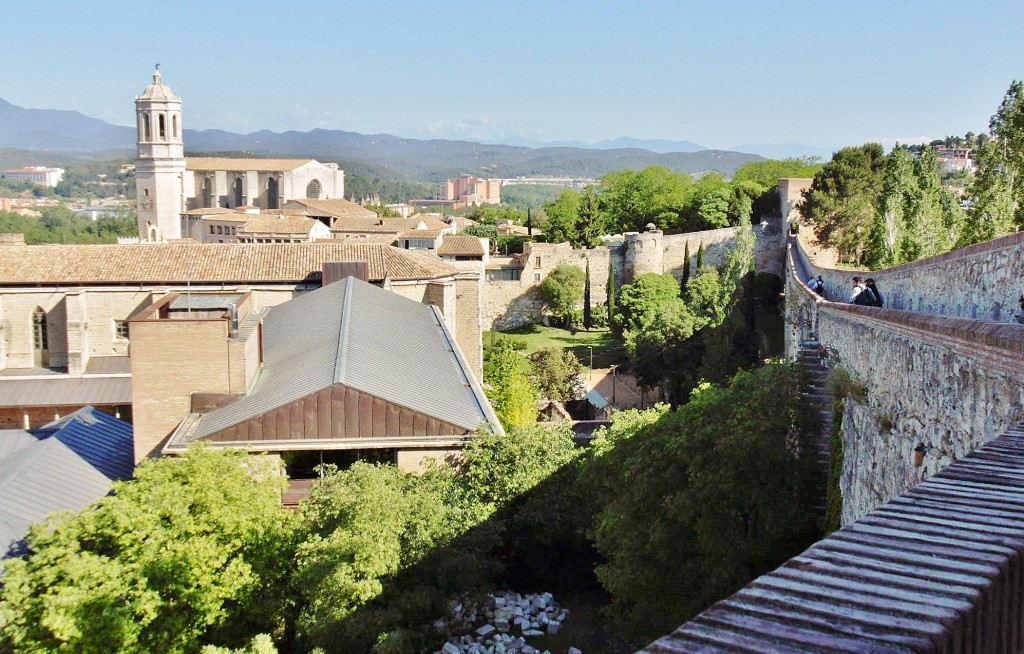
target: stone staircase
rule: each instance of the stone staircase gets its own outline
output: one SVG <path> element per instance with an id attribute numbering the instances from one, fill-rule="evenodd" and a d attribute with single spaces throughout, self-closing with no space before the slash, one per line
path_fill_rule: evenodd
<path id="1" fill-rule="evenodd" d="M 829 370 L 824 364 L 820 354 L 819 343 L 816 339 L 801 340 L 797 359 L 806 371 L 808 386 L 802 394 L 802 399 L 812 407 L 819 420 L 819 428 L 812 443 L 812 454 L 818 474 L 818 493 L 815 499 L 814 508 L 819 518 L 823 520 L 827 512 L 827 491 L 831 467 L 831 447 L 833 396 L 827 386 L 826 381 Z"/>

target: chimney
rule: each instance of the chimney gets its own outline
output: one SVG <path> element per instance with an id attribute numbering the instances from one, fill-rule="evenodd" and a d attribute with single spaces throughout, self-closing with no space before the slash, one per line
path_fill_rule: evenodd
<path id="1" fill-rule="evenodd" d="M 322 287 L 334 282 L 340 281 L 350 276 L 354 277 L 362 281 L 369 282 L 369 261 L 324 261 L 322 269 Z"/>
<path id="2" fill-rule="evenodd" d="M 238 335 L 239 320 L 238 313 L 238 309 L 235 303 L 228 304 L 229 320 L 229 337 L 233 338 Z"/>

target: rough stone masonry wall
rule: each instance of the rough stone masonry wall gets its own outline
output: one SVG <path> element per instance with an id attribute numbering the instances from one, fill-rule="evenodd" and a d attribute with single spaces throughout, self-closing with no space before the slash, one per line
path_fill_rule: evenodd
<path id="1" fill-rule="evenodd" d="M 659 232 L 626 235 L 643 248 L 632 247 L 629 242 L 621 246 L 574 249 L 567 243 L 556 244 L 528 243 L 521 258 L 523 266 L 521 279 L 516 281 L 484 281 L 483 321 L 484 329 L 509 329 L 539 321 L 544 304 L 538 289 L 540 283 L 558 264 L 569 263 L 584 269 L 588 258 L 591 266 L 591 299 L 594 307 L 607 301 L 608 265 L 615 269 L 616 289 L 643 272 L 669 273 L 681 279 L 687 244 L 690 252 L 691 266 L 695 264 L 698 248 L 703 243 L 705 250 L 705 265 L 720 266 L 735 240 L 736 227 L 664 236 Z M 756 238 L 755 261 L 756 270 L 782 275 L 786 243 L 786 235 L 779 219 L 770 217 L 765 223 L 753 227 Z"/>
<path id="2" fill-rule="evenodd" d="M 840 305 L 822 305 L 819 311 L 818 336 L 856 381 L 868 389 L 865 403 L 857 403 L 848 397 L 843 417 L 844 465 L 840 484 L 843 495 L 842 524 L 851 522 L 975 449 L 1024 417 L 1024 325 L 995 325 L 967 319 L 913 314 L 896 310 Z M 922 466 L 915 468 L 914 449 L 920 445 L 925 447 Z"/>
<path id="3" fill-rule="evenodd" d="M 798 238 L 794 254 L 808 274 L 821 275 L 826 283 L 826 297 L 832 301 L 848 302 L 854 275 L 874 278 L 885 299 L 885 307 L 926 313 L 1011 323 L 1016 322 L 1016 316 L 1024 314 L 1018 303 L 1024 292 L 1024 232 L 1008 236 L 881 271 L 838 270 L 815 266 L 807 256 L 805 247 Z"/>
<path id="4" fill-rule="evenodd" d="M 844 467 L 840 483 L 843 496 L 842 524 L 847 524 L 958 459 L 1024 417 L 1024 326 L 825 302 L 809 290 L 796 273 L 794 246 L 787 277 L 787 356 L 794 357 L 801 338 L 817 336 L 832 356 L 832 363 L 844 365 L 855 381 L 867 389 L 867 401 L 861 404 L 848 397 L 843 414 Z M 914 466 L 914 449 L 920 445 L 925 448 L 921 467 Z"/>

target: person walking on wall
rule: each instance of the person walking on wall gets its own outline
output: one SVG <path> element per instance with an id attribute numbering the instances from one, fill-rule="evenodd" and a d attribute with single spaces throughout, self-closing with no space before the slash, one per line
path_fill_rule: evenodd
<path id="1" fill-rule="evenodd" d="M 864 283 L 860 282 L 860 278 L 855 278 L 861 287 L 859 291 L 855 289 L 852 303 L 862 306 L 878 306 L 877 299 L 871 288 Z"/>
<path id="2" fill-rule="evenodd" d="M 875 302 L 874 306 L 883 307 L 884 303 L 883 297 L 877 287 L 875 280 L 869 277 L 865 282 L 866 289 L 871 291 L 874 297 Z"/>
<path id="3" fill-rule="evenodd" d="M 865 287 L 861 277 L 855 276 L 853 279 L 853 288 L 852 293 L 850 297 L 850 303 L 854 304 L 858 303 L 857 299 L 862 292 Z"/>
<path id="4" fill-rule="evenodd" d="M 825 287 L 823 279 L 821 275 L 819 275 L 816 280 L 816 288 L 814 289 L 817 294 L 823 298 L 825 298 Z"/>

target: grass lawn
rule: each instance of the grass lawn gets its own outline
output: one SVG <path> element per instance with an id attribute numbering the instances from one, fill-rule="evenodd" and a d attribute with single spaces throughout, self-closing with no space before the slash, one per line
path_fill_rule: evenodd
<path id="1" fill-rule="evenodd" d="M 607 368 L 614 364 L 621 364 L 625 362 L 625 352 L 622 342 L 615 339 L 608 329 L 579 330 L 575 335 L 565 329 L 538 325 L 532 325 L 517 330 L 505 332 L 485 331 L 483 337 L 485 353 L 499 339 L 504 338 L 525 343 L 527 348 L 521 351 L 528 355 L 542 348 L 569 349 L 576 355 L 582 365 L 589 368 L 591 348 L 593 348 L 593 368 Z"/>

